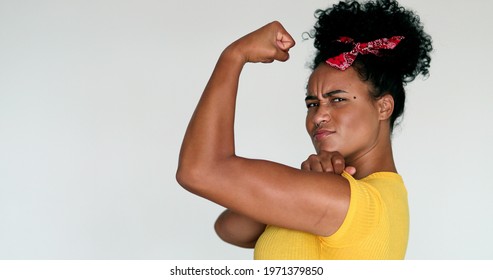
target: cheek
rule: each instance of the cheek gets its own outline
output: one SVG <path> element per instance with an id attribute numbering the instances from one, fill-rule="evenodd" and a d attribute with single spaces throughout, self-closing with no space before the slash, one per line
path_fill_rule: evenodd
<path id="1" fill-rule="evenodd" d="M 312 120 L 312 116 L 311 116 L 310 112 L 307 112 L 307 114 L 305 120 L 305 124 L 306 132 L 307 130 L 308 134 L 310 134 L 314 126 L 313 122 L 310 120 Z"/>
<path id="2" fill-rule="evenodd" d="M 363 131 L 371 138 L 373 134 L 378 131 L 379 117 L 374 108 L 366 108 L 366 109 L 363 113 L 363 110 L 360 115 L 356 117 L 360 120 L 359 123 L 359 129 Z"/>
<path id="3" fill-rule="evenodd" d="M 365 106 L 359 106 L 351 109 L 350 111 L 343 113 L 337 115 L 337 122 L 341 125 L 350 130 L 356 132 L 364 130 L 372 129 L 373 128 L 372 124 L 375 116 L 374 111 Z"/>

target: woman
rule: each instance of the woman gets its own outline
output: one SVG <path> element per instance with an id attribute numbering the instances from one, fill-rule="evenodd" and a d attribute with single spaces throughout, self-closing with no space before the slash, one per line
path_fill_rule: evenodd
<path id="1" fill-rule="evenodd" d="M 391 134 L 395 121 L 403 112 L 405 94 L 403 86 L 420 74 L 427 75 L 430 59 L 431 39 L 423 30 L 418 17 L 402 8 L 395 1 L 377 1 L 364 4 L 353 2 L 342 2 L 326 10 L 317 11 L 318 19 L 313 35 L 317 51 L 305 98 L 307 108 L 306 127 L 317 152 L 302 163 L 301 170 L 273 162 L 243 158 L 235 154 L 234 137 L 234 116 L 239 77 L 244 64 L 254 62 L 286 61 L 295 42 L 279 22 L 273 22 L 235 41 L 223 51 L 193 115 L 183 141 L 176 179 L 185 189 L 228 208 L 220 216 L 215 225 L 216 232 L 225 241 L 242 247 L 255 248 L 254 255 L 255 259 L 404 259 L 406 251 L 409 225 L 407 194 L 401 177 L 397 172 L 392 155 Z"/>

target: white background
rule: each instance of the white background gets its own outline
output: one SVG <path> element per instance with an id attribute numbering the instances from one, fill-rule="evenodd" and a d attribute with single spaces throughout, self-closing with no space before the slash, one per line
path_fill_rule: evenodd
<path id="1" fill-rule="evenodd" d="M 314 150 L 304 129 L 304 93 L 309 71 L 307 64 L 313 53 L 312 40 L 302 41 L 302 34 L 313 26 L 315 9 L 327 7 L 336 1 L 304 1 L 262 0 L 238 1 L 81 0 L 13 1 L 0 0 L 0 259 L 252 259 L 252 251 L 225 244 L 216 237 L 212 225 L 222 208 L 183 190 L 174 180 L 180 144 L 189 119 L 220 52 L 231 41 L 273 20 L 280 20 L 298 42 L 287 63 L 247 65 L 242 76 L 236 123 L 237 153 L 242 156 L 272 160 L 296 167 Z M 490 172 L 493 149 L 491 70 L 493 40 L 491 34 L 493 2 L 484 0 L 460 1 L 402 0 L 401 4 L 417 11 L 434 41 L 431 74 L 427 81 L 420 78 L 408 86 L 407 107 L 402 125 L 394 131 L 394 149 L 397 166 L 408 187 L 411 212 L 411 228 L 407 259 L 493 259 L 493 208 Z"/>

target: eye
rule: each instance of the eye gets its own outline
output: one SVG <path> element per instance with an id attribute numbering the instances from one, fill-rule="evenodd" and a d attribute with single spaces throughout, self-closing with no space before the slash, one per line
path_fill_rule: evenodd
<path id="1" fill-rule="evenodd" d="M 316 107 L 320 104 L 316 103 L 306 103 L 306 107 L 309 109 L 315 107 Z"/>
<path id="2" fill-rule="evenodd" d="M 344 98 L 336 97 L 330 100 L 332 101 L 330 102 L 337 103 L 347 100 Z"/>

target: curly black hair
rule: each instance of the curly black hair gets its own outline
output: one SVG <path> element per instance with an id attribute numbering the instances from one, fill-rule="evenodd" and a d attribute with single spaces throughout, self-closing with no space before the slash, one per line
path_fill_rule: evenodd
<path id="1" fill-rule="evenodd" d="M 340 2 L 325 10 L 316 10 L 315 15 L 318 20 L 309 36 L 314 38 L 314 45 L 317 51 L 311 67 L 315 69 L 320 63 L 324 62 L 329 58 L 351 50 L 353 45 L 336 42 L 341 36 L 350 37 L 356 42 L 366 42 L 382 38 L 389 38 L 393 36 L 402 36 L 406 37 L 392 50 L 381 50 L 382 56 L 370 55 L 358 55 L 353 66 L 363 80 L 369 82 L 373 87 L 371 94 L 376 99 L 390 92 L 394 99 L 394 111 L 390 120 L 391 129 L 393 129 L 395 121 L 404 112 L 405 94 L 404 86 L 412 81 L 420 74 L 426 77 L 429 75 L 429 68 L 431 59 L 432 43 L 431 36 L 425 33 L 419 17 L 415 13 L 400 6 L 395 0 L 375 0 L 362 3 L 350 0 Z"/>

